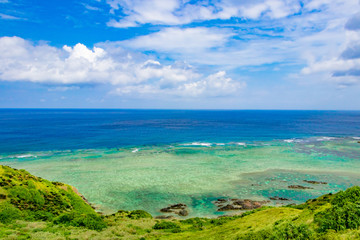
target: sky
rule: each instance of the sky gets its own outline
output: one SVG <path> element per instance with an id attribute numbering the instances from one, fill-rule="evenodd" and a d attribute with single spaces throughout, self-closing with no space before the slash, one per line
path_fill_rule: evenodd
<path id="1" fill-rule="evenodd" d="M 134 0 L 0 0 L 0 108 L 124 108 L 147 109 L 273 109 L 360 110 L 360 0 Z"/>

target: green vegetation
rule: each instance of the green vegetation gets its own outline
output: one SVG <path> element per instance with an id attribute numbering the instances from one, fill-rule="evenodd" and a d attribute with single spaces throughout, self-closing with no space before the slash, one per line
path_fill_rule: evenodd
<path id="1" fill-rule="evenodd" d="M 0 239 L 138 239 L 248 239 L 252 240 L 275 239 L 360 239 L 360 187 L 353 187 L 336 194 L 328 194 L 300 205 L 281 207 L 265 207 L 236 216 L 213 219 L 203 218 L 192 218 L 184 220 L 156 220 L 148 213 L 142 210 L 128 211 L 121 210 L 108 216 L 104 216 L 96 212 L 73 187 L 61 183 L 48 181 L 34 176 L 23 170 L 17 170 L 4 166 L 0 166 Z"/>
<path id="2" fill-rule="evenodd" d="M 349 229 L 358 229 L 360 226 L 360 187 L 353 187 L 343 192 L 339 192 L 334 198 L 331 202 L 331 208 L 325 211 L 320 212 L 315 215 L 315 220 L 319 225 L 319 230 L 325 233 L 328 229 L 332 229 L 338 231 Z"/>

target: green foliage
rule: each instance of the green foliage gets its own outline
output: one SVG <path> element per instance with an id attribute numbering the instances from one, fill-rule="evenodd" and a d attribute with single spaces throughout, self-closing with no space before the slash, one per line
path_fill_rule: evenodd
<path id="1" fill-rule="evenodd" d="M 358 229 L 360 226 L 360 187 L 353 187 L 346 190 L 347 191 L 342 191 L 335 195 L 335 196 L 331 202 L 333 206 L 325 211 L 320 212 L 315 215 L 314 220 L 319 226 L 319 231 L 324 232 L 330 229 L 337 231 L 348 229 Z"/>
<path id="2" fill-rule="evenodd" d="M 295 225 L 291 223 L 287 223 L 280 227 L 275 227 L 274 231 L 271 235 L 271 239 L 292 239 L 299 240 L 314 239 L 314 232 L 310 229 L 308 225 L 303 224 L 299 225 Z"/>
<path id="3" fill-rule="evenodd" d="M 203 228 L 206 224 L 211 223 L 212 223 L 213 220 L 216 221 L 217 219 L 212 219 L 210 220 L 205 218 L 201 218 L 195 217 L 197 218 L 192 218 L 184 220 L 182 220 L 179 222 L 186 225 L 187 224 L 191 226 L 189 229 L 194 231 L 195 230 L 203 230 Z"/>
<path id="4" fill-rule="evenodd" d="M 157 222 L 153 227 L 153 229 L 172 229 L 170 230 L 176 229 L 180 229 L 180 227 L 177 223 L 168 221 L 160 221 L 162 222 Z"/>
<path id="5" fill-rule="evenodd" d="M 230 220 L 225 217 L 220 217 L 222 218 L 213 219 L 209 222 L 211 223 L 218 226 L 221 225 L 222 225 L 228 222 Z"/>
<path id="6" fill-rule="evenodd" d="M 308 240 L 315 239 L 315 235 L 313 231 L 310 229 L 308 225 L 303 224 L 299 225 L 295 225 L 291 223 L 286 223 L 284 224 L 279 226 L 275 226 L 271 229 L 262 230 L 252 233 L 247 234 L 243 237 L 239 237 L 238 239 L 261 240 L 286 240 L 290 239 L 295 240 Z"/>
<path id="7" fill-rule="evenodd" d="M 347 229 L 358 229 L 360 225 L 360 205 L 355 203 L 348 202 L 344 204 L 346 205 L 340 206 L 336 205 L 325 211 L 319 213 L 315 215 L 314 220 L 319 226 L 319 231 L 324 232 L 329 229 L 333 229 L 334 230 L 339 231 Z"/>
<path id="8" fill-rule="evenodd" d="M 1 209 L 0 214 L 0 222 L 3 223 L 8 224 L 6 223 L 11 223 L 13 220 L 18 219 L 22 216 L 21 211 L 10 204 L 8 203 L 4 203 L 6 204 L 2 204 L 0 208 Z"/>
<path id="9" fill-rule="evenodd" d="M 97 214 L 91 214 L 93 213 L 88 214 L 84 214 L 73 211 L 68 213 L 64 213 L 59 216 L 55 218 L 53 222 L 56 224 L 62 224 L 70 226 L 79 227 L 83 227 L 94 230 L 98 230 L 99 231 L 107 227 L 107 226 L 103 219 Z"/>
<path id="10" fill-rule="evenodd" d="M 145 211 L 141 210 L 133 210 L 135 211 L 131 211 L 128 215 L 129 218 L 134 219 L 148 218 L 152 218 L 152 215 L 149 213 Z"/>
<path id="11" fill-rule="evenodd" d="M 50 212 L 42 210 L 38 211 L 33 212 L 33 216 L 36 220 L 47 221 L 52 221 L 54 217 L 54 215 Z"/>
<path id="12" fill-rule="evenodd" d="M 334 199 L 330 202 L 334 205 L 343 206 L 349 202 L 356 203 L 360 203 L 360 188 L 359 186 L 355 186 L 350 188 L 349 188 L 345 191 L 341 191 L 335 195 Z"/>

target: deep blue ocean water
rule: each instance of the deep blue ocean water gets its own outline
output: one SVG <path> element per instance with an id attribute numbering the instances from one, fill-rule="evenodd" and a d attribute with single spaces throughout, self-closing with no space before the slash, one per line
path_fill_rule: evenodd
<path id="1" fill-rule="evenodd" d="M 47 109 L 0 109 L 0 153 L 73 149 L 111 148 L 131 146 L 158 145 L 199 141 L 210 142 L 255 141 L 264 141 L 277 139 L 300 138 L 314 136 L 344 137 L 351 136 L 360 136 L 360 111 L 270 111 L 262 110 L 223 111 L 187 110 L 91 110 Z"/>

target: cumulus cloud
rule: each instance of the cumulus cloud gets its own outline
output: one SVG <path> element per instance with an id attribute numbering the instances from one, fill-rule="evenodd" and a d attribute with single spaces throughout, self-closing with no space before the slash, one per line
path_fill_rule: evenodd
<path id="1" fill-rule="evenodd" d="M 234 16 L 244 16 L 248 14 L 250 19 L 263 18 L 256 21 L 242 21 L 217 27 L 163 27 L 157 32 L 127 40 L 117 43 L 123 47 L 130 48 L 137 51 L 154 51 L 168 57 L 187 61 L 196 64 L 223 66 L 230 68 L 252 66 L 260 66 L 264 64 L 282 63 L 303 65 L 306 61 L 311 63 L 322 58 L 330 58 L 340 55 L 339 51 L 344 51 L 345 30 L 344 26 L 350 14 L 356 12 L 358 0 L 349 0 L 345 2 L 341 0 L 319 0 L 305 1 L 302 5 L 297 1 L 272 1 L 268 0 L 248 1 L 222 0 L 210 4 L 204 1 L 191 4 L 186 2 L 170 5 L 175 8 L 174 13 L 176 17 L 184 17 L 188 11 L 191 16 L 196 16 L 198 11 L 193 12 L 196 6 L 203 8 L 202 12 L 203 16 L 207 15 L 207 20 L 218 14 L 222 20 Z M 114 7 L 120 8 L 125 3 L 121 1 L 113 1 Z M 138 24 L 133 21 L 129 21 L 128 17 L 124 17 L 128 24 Z M 140 3 L 136 1 L 130 1 L 135 6 Z M 293 15 L 298 11 L 302 13 Z M 280 16 L 288 16 L 286 19 Z M 189 21 L 195 20 L 192 17 Z M 173 9 L 169 7 L 165 9 Z"/>
<path id="2" fill-rule="evenodd" d="M 136 50 L 145 51 L 149 50 L 164 54 L 173 58 L 185 60 L 195 64 L 212 65 L 230 68 L 260 66 L 267 64 L 278 64 L 297 65 L 301 72 L 308 79 L 332 81 L 345 85 L 349 82 L 356 82 L 353 77 L 358 76 L 358 59 L 360 55 L 360 37 L 358 33 L 360 22 L 358 10 L 359 0 L 311 0 L 307 1 L 293 0 L 249 0 L 190 1 L 170 0 L 163 5 L 157 0 L 142 1 L 108 0 L 114 12 L 113 24 L 119 24 L 119 27 L 137 26 L 143 24 L 174 25 L 180 25 L 197 21 L 237 18 L 242 20 L 237 24 L 233 22 L 225 28 L 206 28 L 202 27 L 188 28 L 175 26 L 162 28 L 157 32 L 118 43 L 122 46 Z M 321 79 L 318 78 L 318 73 L 323 73 Z"/>
<path id="3" fill-rule="evenodd" d="M 239 93 L 239 91 L 246 87 L 246 83 L 241 81 L 236 81 L 226 76 L 226 71 L 220 71 L 207 77 L 199 80 L 191 81 L 192 82 L 187 81 L 182 84 L 178 84 L 169 86 L 165 86 L 160 83 L 154 84 L 142 84 L 134 86 L 127 86 L 120 88 L 116 89 L 111 93 L 121 95 L 133 94 L 148 95 L 157 94 L 178 96 L 189 97 L 200 97 L 198 96 L 212 97 L 227 96 Z"/>
<path id="4" fill-rule="evenodd" d="M 337 82 L 340 86 L 344 87 L 360 82 L 358 77 L 360 76 L 360 28 L 358 27 L 360 23 L 360 17 L 359 13 L 356 13 L 346 21 L 344 25 L 343 34 L 338 36 L 343 36 L 344 40 L 340 41 L 341 45 L 335 46 L 334 45 L 334 49 L 338 49 L 338 51 L 333 51 L 331 55 L 326 56 L 325 54 L 320 60 L 313 57 L 309 59 L 308 66 L 302 69 L 302 73 L 307 75 L 310 74 L 323 73 L 327 80 Z"/>
<path id="5" fill-rule="evenodd" d="M 193 67 L 187 64 L 177 62 L 170 65 L 164 65 L 157 61 L 144 56 L 138 57 L 131 53 L 113 45 L 104 43 L 97 47 L 90 49 L 84 45 L 79 43 L 72 47 L 66 45 L 62 48 L 57 48 L 44 44 L 37 45 L 18 37 L 1 37 L 0 42 L 0 79 L 4 81 L 29 81 L 39 83 L 68 85 L 93 83 L 98 84 L 111 84 L 122 90 L 117 90 L 118 93 L 151 93 L 164 92 L 176 94 L 179 90 L 185 94 L 196 95 L 195 89 L 199 89 L 196 93 L 201 94 L 219 95 L 233 92 L 235 90 L 243 87 L 242 83 L 238 83 L 225 76 L 225 73 L 220 74 L 216 81 L 212 75 L 206 77 L 196 72 Z M 51 88 L 51 91 L 63 91 L 76 89 L 76 87 L 69 87 L 65 88 Z M 212 86 L 217 86 L 218 89 L 216 93 Z M 215 84 L 220 81 L 222 88 Z M 199 84 L 198 87 L 190 85 L 194 83 Z"/>

